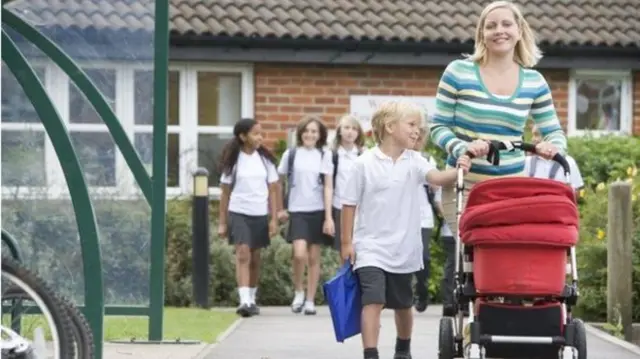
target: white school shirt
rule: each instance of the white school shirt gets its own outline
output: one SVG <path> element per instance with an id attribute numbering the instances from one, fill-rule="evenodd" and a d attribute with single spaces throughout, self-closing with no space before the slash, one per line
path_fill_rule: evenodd
<path id="1" fill-rule="evenodd" d="M 420 209 L 419 204 L 420 186 L 426 183 L 426 173 L 436 169 L 418 151 L 406 150 L 395 162 L 376 147 L 364 153 L 355 160 L 342 201 L 343 205 L 356 206 L 353 239 L 355 255 L 355 269 L 368 266 L 373 266 L 391 273 L 412 273 L 423 268 L 422 245 L 420 226 Z"/>
<path id="2" fill-rule="evenodd" d="M 311 149 L 300 147 L 296 149 L 293 167 L 293 182 L 289 192 L 288 212 L 311 212 L 324 210 L 324 188 L 320 180 L 320 175 L 333 174 L 332 156 L 330 151 L 324 150 L 324 157 L 320 150 L 315 148 Z M 286 176 L 288 171 L 289 148 L 283 154 L 278 167 L 278 174 Z"/>
<path id="3" fill-rule="evenodd" d="M 349 172 L 353 165 L 354 160 L 358 157 L 358 148 L 354 146 L 351 150 L 348 150 L 341 146 L 337 149 L 338 161 L 336 179 L 334 184 L 333 207 L 340 210 L 342 207 L 341 201 L 342 195 L 346 186 Z"/>
<path id="4" fill-rule="evenodd" d="M 440 233 L 440 237 L 453 237 L 453 234 L 450 227 L 448 223 L 443 219 L 443 221 Z M 435 192 L 434 201 L 437 203 L 442 203 L 442 187 L 440 186 L 439 185 Z"/>
<path id="5" fill-rule="evenodd" d="M 272 162 L 265 158 L 261 158 L 261 155 L 255 150 L 251 155 L 241 151 L 239 154 L 237 163 L 234 169 L 236 173 L 235 183 L 230 196 L 228 211 L 251 216 L 263 216 L 268 214 L 268 201 L 269 193 L 267 183 L 273 183 L 278 181 L 278 177 L 275 166 Z M 228 175 L 223 173 L 219 182 L 226 184 L 232 184 L 233 173 Z"/>
<path id="6" fill-rule="evenodd" d="M 429 202 L 427 192 L 424 185 L 418 185 L 421 191 L 420 200 L 420 208 L 421 228 L 434 228 L 434 221 L 433 210 Z M 428 162 L 436 169 L 437 164 L 432 156 L 428 156 Z"/>
<path id="7" fill-rule="evenodd" d="M 574 190 L 578 190 L 584 186 L 584 182 L 576 162 L 571 156 L 567 155 L 565 156 L 570 168 L 570 181 Z M 535 171 L 533 175 L 534 178 L 538 178 L 549 179 L 549 173 L 555 161 L 546 159 L 539 157 L 537 160 Z M 527 156 L 525 162 L 525 175 L 529 176 L 533 158 L 534 155 L 530 156 Z M 556 173 L 554 179 L 563 183 L 565 183 L 565 178 L 563 170 L 561 166 Z"/>

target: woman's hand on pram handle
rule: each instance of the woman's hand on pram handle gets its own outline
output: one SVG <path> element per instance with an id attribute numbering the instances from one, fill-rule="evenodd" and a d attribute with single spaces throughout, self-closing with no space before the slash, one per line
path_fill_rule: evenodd
<path id="1" fill-rule="evenodd" d="M 487 141 L 477 139 L 479 140 L 474 140 L 468 144 L 466 149 L 466 153 L 471 155 L 470 157 L 476 158 L 485 156 L 489 153 L 490 149 L 490 143 Z"/>
<path id="2" fill-rule="evenodd" d="M 536 154 L 541 157 L 548 160 L 552 160 L 557 153 L 559 152 L 557 148 L 554 144 L 547 142 L 539 142 L 539 143 L 535 145 Z"/>

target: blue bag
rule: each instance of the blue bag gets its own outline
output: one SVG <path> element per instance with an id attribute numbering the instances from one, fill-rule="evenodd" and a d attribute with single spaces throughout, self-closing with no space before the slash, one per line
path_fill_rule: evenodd
<path id="1" fill-rule="evenodd" d="M 361 333 L 361 312 L 362 310 L 360 289 L 358 280 L 349 261 L 347 261 L 339 270 L 335 276 L 323 285 L 323 291 L 325 299 L 329 307 L 335 332 L 336 340 L 341 343 L 351 337 Z"/>

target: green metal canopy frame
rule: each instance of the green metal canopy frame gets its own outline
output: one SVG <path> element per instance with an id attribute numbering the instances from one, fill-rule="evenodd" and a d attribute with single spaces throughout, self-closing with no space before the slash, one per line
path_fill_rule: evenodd
<path id="1" fill-rule="evenodd" d="M 100 92 L 78 65 L 53 42 L 28 23 L 3 7 L 2 12 L 2 24 L 11 28 L 38 48 L 66 73 L 69 78 L 85 96 L 104 122 L 115 143 L 133 174 L 145 198 L 151 207 L 150 284 L 149 308 L 142 311 L 130 310 L 126 308 L 107 308 L 107 314 L 143 313 L 149 316 L 149 341 L 161 341 L 163 336 L 164 275 L 167 163 L 167 103 L 169 20 L 168 1 L 155 1 L 154 61 L 154 91 L 153 154 L 152 175 L 151 179 L 116 116 Z M 64 123 L 33 69 L 13 41 L 3 30 L 2 35 L 2 59 L 14 75 L 39 116 L 60 161 L 69 189 L 80 239 L 85 281 L 85 312 L 96 339 L 96 359 L 102 359 L 103 320 L 105 312 L 101 254 L 99 242 L 99 234 L 93 207 L 79 161 Z"/>

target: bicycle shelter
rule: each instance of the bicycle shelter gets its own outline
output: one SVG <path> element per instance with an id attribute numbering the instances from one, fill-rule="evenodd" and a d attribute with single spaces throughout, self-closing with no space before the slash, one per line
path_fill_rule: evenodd
<path id="1" fill-rule="evenodd" d="M 62 202 L 67 203 L 73 214 L 72 228 L 77 228 L 80 265 L 76 265 L 71 254 L 65 265 L 70 272 L 81 267 L 84 302 L 83 310 L 92 328 L 96 344 L 96 358 L 102 358 L 103 319 L 105 315 L 137 315 L 149 317 L 148 340 L 161 342 L 163 335 L 165 228 L 167 169 L 167 98 L 169 25 L 168 2 L 151 0 L 103 2 L 87 0 L 72 3 L 25 0 L 2 0 L 2 27 L 3 93 L 8 92 L 16 99 L 21 91 L 39 120 L 24 124 L 17 121 L 6 127 L 9 140 L 19 138 L 18 133 L 39 131 L 49 151 L 45 153 L 42 165 L 47 168 L 45 182 L 36 185 L 43 188 L 42 195 L 29 195 L 19 183 L 15 185 L 17 196 L 40 208 L 54 209 L 49 215 L 55 217 Z M 116 265 L 105 268 L 102 255 L 105 247 L 114 248 L 130 245 L 126 239 L 143 236 L 136 248 L 148 254 L 148 261 L 138 265 L 147 269 L 146 299 L 114 299 L 114 304 L 104 302 L 108 294 L 135 289 L 136 284 L 127 285 L 129 273 Z M 107 61 L 116 65 L 125 61 L 136 62 L 142 71 L 140 77 L 149 89 L 133 105 L 130 98 L 109 93 L 108 81 L 91 75 L 92 68 Z M 93 189 L 102 182 L 117 181 L 116 190 L 109 195 L 128 205 L 122 217 L 130 216 L 131 198 L 138 198 L 137 206 L 142 202 L 150 212 L 150 220 L 145 222 L 141 216 L 137 217 L 143 225 L 133 233 L 124 233 L 118 218 L 108 215 L 97 215 L 96 202 L 116 202 L 102 200 L 104 193 Z M 125 131 L 122 121 L 130 121 L 125 108 L 136 109 L 147 106 L 149 120 L 146 124 L 150 175 L 133 141 L 134 134 Z M 100 163 L 90 164 L 80 135 L 74 138 L 75 133 L 84 134 L 87 143 L 100 143 L 94 129 L 106 127 L 104 131 L 115 145 L 115 152 L 96 145 L 91 153 Z M 110 175 L 98 179 L 87 167 L 92 165 L 94 170 L 104 168 L 104 158 L 114 158 L 114 164 L 122 164 L 126 171 L 114 168 L 114 172 L 128 178 L 129 182 Z M 55 236 L 69 237 L 65 229 L 53 228 L 52 236 L 45 245 L 52 247 L 53 261 L 66 258 L 57 247 L 65 244 Z M 30 239 L 20 237 L 12 228 L 23 233 L 33 233 L 23 229 L 34 225 L 17 214 L 8 230 L 22 246 Z M 142 92 L 135 82 L 128 83 L 119 75 L 112 81 L 120 94 Z M 48 181 L 52 177 L 51 162 L 58 163 L 65 189 L 54 191 Z M 87 102 L 90 109 L 77 115 L 78 101 L 68 100 L 73 96 Z M 133 261 L 125 251 L 112 253 L 121 263 Z M 24 180 L 35 181 L 25 166 L 16 168 Z M 105 287 L 104 275 L 120 286 L 116 289 Z M 3 176 L 12 170 L 5 167 L 5 142 L 3 138 Z M 3 96 L 3 123 L 13 115 L 5 112 L 5 96 Z M 81 116 L 93 122 L 77 124 L 74 116 Z M 5 79 L 11 78 L 18 85 L 5 88 Z M 114 22 L 110 25 L 97 18 L 98 13 Z M 8 212 L 3 200 L 3 231 Z M 139 191 L 119 192 L 136 186 Z M 75 282 L 68 285 L 72 296 Z M 103 230 L 102 226 L 111 226 L 111 232 Z"/>

